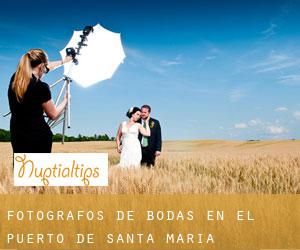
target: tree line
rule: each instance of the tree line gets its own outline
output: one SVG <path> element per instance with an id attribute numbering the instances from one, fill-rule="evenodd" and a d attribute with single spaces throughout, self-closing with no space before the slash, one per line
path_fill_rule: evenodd
<path id="1" fill-rule="evenodd" d="M 100 135 L 95 134 L 94 136 L 87 136 L 79 134 L 78 136 L 69 136 L 65 135 L 65 142 L 87 141 L 114 141 L 115 139 L 114 137 L 110 137 L 106 134 L 103 135 L 99 134 Z M 0 141 L 3 142 L 9 142 L 10 140 L 10 131 L 2 129 L 0 129 Z M 61 142 L 62 140 L 62 134 L 61 134 L 58 133 L 53 135 L 53 141 L 56 142 Z"/>

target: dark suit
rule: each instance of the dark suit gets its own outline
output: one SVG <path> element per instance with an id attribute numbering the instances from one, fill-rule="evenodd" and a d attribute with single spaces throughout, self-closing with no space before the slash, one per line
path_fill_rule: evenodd
<path id="1" fill-rule="evenodd" d="M 141 164 L 146 164 L 149 168 L 152 164 L 154 167 L 155 163 L 155 152 L 157 151 L 161 151 L 162 144 L 161 135 L 161 129 L 159 121 L 155 119 L 150 117 L 149 121 L 149 125 L 151 133 L 150 137 L 148 137 L 148 145 L 149 146 L 145 147 L 142 146 L 142 159 Z M 139 140 L 142 141 L 142 137 L 143 137 L 140 133 L 139 135 Z"/>

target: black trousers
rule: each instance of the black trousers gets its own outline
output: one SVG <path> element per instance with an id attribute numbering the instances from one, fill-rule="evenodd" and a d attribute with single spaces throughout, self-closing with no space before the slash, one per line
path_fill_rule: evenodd
<path id="1" fill-rule="evenodd" d="M 142 147 L 142 158 L 141 163 L 142 165 L 146 165 L 148 167 L 154 166 L 155 164 L 155 157 L 154 153 L 150 150 L 149 146 L 145 147 Z"/>
<path id="2" fill-rule="evenodd" d="M 52 147 L 52 135 L 50 136 L 42 136 L 36 139 L 20 136 L 16 137 L 12 135 L 11 142 L 12 146 L 14 154 L 15 153 L 51 153 Z"/>

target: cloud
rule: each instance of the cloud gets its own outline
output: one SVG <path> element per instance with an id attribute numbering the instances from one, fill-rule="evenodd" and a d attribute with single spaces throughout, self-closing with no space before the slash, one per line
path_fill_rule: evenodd
<path id="1" fill-rule="evenodd" d="M 146 70 L 156 73 L 160 75 L 164 75 L 165 74 L 165 70 L 160 67 L 158 67 L 154 64 L 150 62 L 144 64 Z"/>
<path id="2" fill-rule="evenodd" d="M 132 48 L 126 47 L 124 48 L 125 52 L 126 55 L 135 59 L 146 59 L 146 57 L 140 50 Z"/>
<path id="3" fill-rule="evenodd" d="M 157 54 L 153 55 L 149 55 L 137 49 L 128 47 L 125 47 L 125 55 L 126 53 L 128 60 L 129 58 L 129 64 L 138 67 L 142 67 L 147 70 L 156 73 L 160 75 L 166 75 L 168 68 L 172 66 L 179 65 L 183 64 L 182 57 L 181 53 L 172 59 L 162 59 L 161 56 L 157 56 Z"/>
<path id="4" fill-rule="evenodd" d="M 244 90 L 238 89 L 234 89 L 230 92 L 230 96 L 229 97 L 231 102 L 237 102 L 239 101 L 246 96 L 246 94 Z"/>
<path id="5" fill-rule="evenodd" d="M 181 57 L 182 59 L 182 55 L 177 55 L 174 59 L 168 60 L 163 60 L 161 61 L 161 65 L 166 67 L 175 65 L 179 65 L 182 64 Z"/>
<path id="6" fill-rule="evenodd" d="M 201 67 L 207 63 L 209 63 L 216 59 L 218 57 L 214 55 L 208 55 L 208 56 L 201 58 L 200 61 L 199 66 L 201 66 Z"/>
<path id="7" fill-rule="evenodd" d="M 267 132 L 270 134 L 277 135 L 282 134 L 287 132 L 287 129 L 281 126 L 268 126 L 267 128 Z"/>
<path id="8" fill-rule="evenodd" d="M 164 67 L 158 66 L 159 64 L 152 59 L 152 57 L 150 57 L 145 54 L 139 50 L 137 49 L 126 47 L 125 48 L 125 53 L 129 59 L 130 61 L 128 62 L 132 65 L 139 66 L 141 66 L 147 70 L 158 74 L 162 75 L 166 72 L 165 71 Z"/>
<path id="9" fill-rule="evenodd" d="M 209 51 L 214 54 L 217 54 L 221 52 L 220 48 L 214 47 L 209 50 Z"/>
<path id="10" fill-rule="evenodd" d="M 300 60 L 296 60 L 294 61 L 290 61 L 274 65 L 257 70 L 256 73 L 263 73 L 268 72 L 275 71 L 283 69 L 290 68 L 294 66 L 296 66 L 300 64 Z"/>
<path id="11" fill-rule="evenodd" d="M 276 120 L 272 122 L 261 121 L 263 120 L 257 118 L 253 119 L 252 119 L 247 122 L 236 123 L 232 129 L 235 133 L 239 133 L 240 134 L 258 136 L 256 135 L 272 136 L 272 138 L 278 138 L 284 136 L 288 134 L 289 130 L 288 128 L 280 124 L 280 120 Z M 300 111 L 297 111 L 299 120 L 300 120 Z"/>
<path id="12" fill-rule="evenodd" d="M 289 110 L 285 107 L 279 107 L 277 108 L 273 111 L 280 112 L 284 112 Z"/>
<path id="13" fill-rule="evenodd" d="M 208 61 L 216 59 L 216 56 L 209 56 L 205 57 L 205 60 Z"/>
<path id="14" fill-rule="evenodd" d="M 181 62 L 173 60 L 174 61 L 170 60 L 163 60 L 162 62 L 161 60 L 161 65 L 164 66 L 168 67 L 169 66 L 178 65 L 183 64 Z"/>
<path id="15" fill-rule="evenodd" d="M 191 123 L 198 124 L 199 122 L 199 120 L 194 119 L 191 119 L 187 120 L 187 123 Z"/>
<path id="16" fill-rule="evenodd" d="M 262 73 L 271 72 L 294 67 L 300 65 L 300 59 L 294 56 L 291 56 L 285 53 L 277 53 L 273 51 L 271 51 L 271 52 L 267 59 L 250 67 L 250 69 L 255 71 L 255 73 Z M 280 79 L 283 80 L 285 79 Z"/>
<path id="17" fill-rule="evenodd" d="M 266 38 L 270 38 L 268 37 L 272 36 L 276 34 L 276 31 L 275 31 L 278 26 L 279 25 L 274 24 L 276 23 L 271 22 L 268 28 L 264 30 L 261 32 L 265 37 Z"/>
<path id="18" fill-rule="evenodd" d="M 252 68 L 256 68 L 269 67 L 271 65 L 278 64 L 276 63 L 281 63 L 290 59 L 292 58 L 288 55 L 283 53 L 276 53 L 273 51 L 271 51 L 271 53 L 265 61 L 261 62 L 258 63 L 252 66 Z"/>
<path id="19" fill-rule="evenodd" d="M 257 118 L 258 119 L 253 119 L 248 122 L 248 125 L 251 126 L 255 126 L 262 125 L 263 124 L 261 120 Z"/>
<path id="20" fill-rule="evenodd" d="M 293 117 L 294 116 L 296 120 L 300 120 L 300 111 L 297 111 L 293 113 Z"/>
<path id="21" fill-rule="evenodd" d="M 248 127 L 249 126 L 245 123 L 237 123 L 239 124 L 235 124 L 234 127 L 238 129 L 244 129 Z"/>
<path id="22" fill-rule="evenodd" d="M 298 74 L 293 74 L 291 75 L 287 75 L 279 77 L 278 80 L 279 83 L 287 85 L 300 85 L 300 75 Z"/>

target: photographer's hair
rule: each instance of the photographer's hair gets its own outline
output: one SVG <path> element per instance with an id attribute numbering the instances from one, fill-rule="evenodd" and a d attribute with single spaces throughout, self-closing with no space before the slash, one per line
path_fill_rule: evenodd
<path id="1" fill-rule="evenodd" d="M 129 118 L 131 118 L 133 114 L 139 111 L 141 111 L 141 109 L 137 107 L 133 107 L 131 108 L 127 111 L 126 116 Z"/>
<path id="2" fill-rule="evenodd" d="M 148 109 L 149 113 L 151 113 L 151 107 L 150 106 L 145 104 L 145 105 L 142 106 L 141 109 L 145 108 Z"/>
<path id="3" fill-rule="evenodd" d="M 32 49 L 22 56 L 17 67 L 17 68 L 12 85 L 12 90 L 15 92 L 16 96 L 18 102 L 21 102 L 27 89 L 28 85 L 29 85 L 32 74 L 32 69 L 42 63 L 47 63 L 47 56 L 45 52 L 43 50 L 39 49 Z"/>

